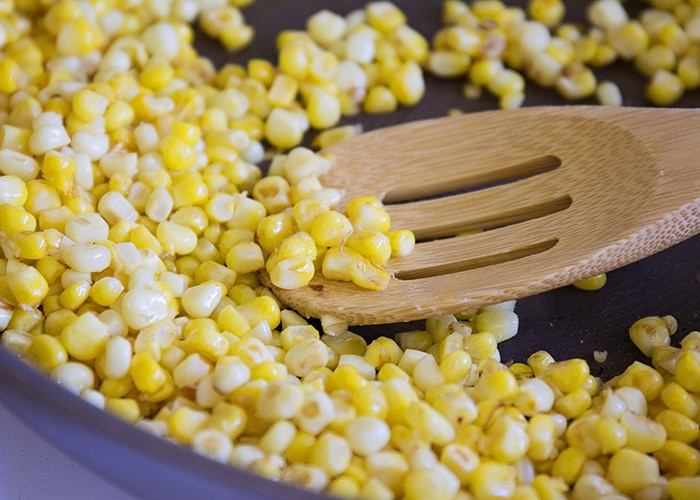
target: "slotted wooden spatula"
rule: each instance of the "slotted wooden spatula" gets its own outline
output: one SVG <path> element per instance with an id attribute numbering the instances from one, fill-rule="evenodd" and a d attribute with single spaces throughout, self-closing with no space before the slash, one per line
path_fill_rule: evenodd
<path id="1" fill-rule="evenodd" d="M 330 172 L 322 178 L 323 185 L 345 189 L 345 201 L 359 195 L 376 194 L 387 206 L 394 228 L 413 229 L 419 242 L 412 256 L 391 259 L 386 267 L 396 276 L 384 291 L 366 291 L 350 283 L 332 282 L 316 276 L 309 286 L 294 290 L 272 289 L 283 302 L 308 316 L 334 315 L 354 325 L 401 322 L 467 310 L 556 288 L 642 259 L 700 232 L 700 110 L 579 106 L 490 111 L 409 123 L 368 133 L 325 150 L 334 159 Z M 473 229 L 486 230 L 466 236 L 454 236 Z"/>

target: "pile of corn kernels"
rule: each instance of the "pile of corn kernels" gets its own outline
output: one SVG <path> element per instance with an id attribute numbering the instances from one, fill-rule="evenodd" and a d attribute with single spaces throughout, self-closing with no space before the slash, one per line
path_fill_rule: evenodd
<path id="1" fill-rule="evenodd" d="M 678 324 L 671 316 L 643 318 L 630 327 L 630 337 L 649 358 L 603 384 L 582 359 L 554 360 L 547 352 L 535 352 L 523 363 L 502 363 L 497 345 L 518 333 L 514 302 L 425 320 L 425 328 L 367 341 L 335 318 L 322 318 L 320 329 L 280 303 L 257 277 L 264 268 L 278 287 L 303 287 L 315 273 L 380 290 L 391 278 L 382 265 L 413 250 L 411 231 L 393 227 L 381 201 L 369 196 L 340 205 L 344 193 L 318 182 L 329 160 L 302 145 L 311 130 L 316 133 L 312 148 L 322 148 L 357 134 L 360 128 L 339 123 L 359 113 L 378 114 L 417 104 L 425 94 L 425 74 L 463 79 L 465 99 L 490 93 L 504 109 L 524 104 L 526 81 L 551 88 L 569 100 L 592 97 L 609 106 L 623 103 L 616 84 L 597 80 L 593 69 L 624 59 L 648 77 L 647 98 L 651 104 L 670 105 L 700 84 L 700 1 L 650 0 L 638 17 L 630 17 L 619 0 L 590 1 L 588 27 L 563 22 L 565 5 L 561 0 L 532 0 L 525 9 L 490 0 L 442 3 L 444 25 L 430 40 L 409 25 L 403 11 L 388 1 L 375 1 L 345 15 L 326 10 L 310 15 L 305 30 L 279 32 L 277 61 L 257 59 L 218 68 L 193 48 L 193 22 L 232 51 L 247 46 L 256 32 L 245 20 L 246 0 L 63 0 L 56 1 L 0 0 L 0 323 L 3 346 L 85 400 L 149 432 L 188 447 L 201 455 L 301 488 L 341 497 L 424 499 L 571 498 L 691 499 L 700 497 L 700 332 L 689 332 L 676 348 L 669 344 Z M 586 290 L 603 286 L 604 276 L 578 284 Z M 264 178 L 259 164 L 272 162 Z"/>

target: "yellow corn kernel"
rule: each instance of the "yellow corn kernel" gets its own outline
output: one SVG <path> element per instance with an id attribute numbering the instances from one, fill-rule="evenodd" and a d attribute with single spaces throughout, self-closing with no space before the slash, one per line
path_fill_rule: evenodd
<path id="1" fill-rule="evenodd" d="M 682 500 L 689 500 L 696 497 L 700 492 L 700 479 L 696 476 L 692 477 L 678 476 L 670 479 L 668 486 L 669 492 L 672 498 Z"/>
<path id="2" fill-rule="evenodd" d="M 592 277 L 577 281 L 572 285 L 579 289 L 589 291 L 593 291 L 601 289 L 606 283 L 607 279 L 607 275 L 604 273 Z M 600 89 L 600 84 L 598 88 Z"/>
<path id="3" fill-rule="evenodd" d="M 441 414 L 425 402 L 421 401 L 414 401 L 407 406 L 405 416 L 406 420 L 411 428 L 418 432 L 423 439 L 438 446 L 444 446 L 451 442 L 455 436 L 455 430 L 451 423 Z"/>
<path id="4" fill-rule="evenodd" d="M 389 88 L 401 105 L 408 106 L 412 106 L 418 103 L 422 98 L 425 92 L 425 84 L 421 68 L 417 62 L 413 61 L 406 61 L 399 66 L 392 74 L 388 81 Z"/>
<path id="5" fill-rule="evenodd" d="M 627 443 L 627 432 L 622 424 L 615 420 L 609 417 L 602 417 L 593 423 L 593 438 L 599 443 L 601 451 L 606 454 L 616 452 L 623 448 Z"/>
<path id="6" fill-rule="evenodd" d="M 700 452 L 692 445 L 679 441 L 668 439 L 660 449 L 654 452 L 653 456 L 658 461 L 661 471 L 670 476 L 696 476 L 700 470 Z"/>
<path id="7" fill-rule="evenodd" d="M 547 414 L 539 413 L 529 418 L 527 430 L 530 442 L 530 446 L 528 451 L 528 455 L 532 460 L 539 461 L 551 459 L 556 449 L 555 445 L 556 431 L 555 423 L 551 416 Z"/>
<path id="8" fill-rule="evenodd" d="M 37 225 L 36 218 L 30 212 L 26 211 L 19 207 L 6 203 L 0 204 L 0 230 L 11 236 L 16 233 L 24 231 L 34 231 Z"/>
<path id="9" fill-rule="evenodd" d="M 15 248 L 16 250 L 16 257 L 20 259 L 37 260 L 42 258 L 47 254 L 48 246 L 45 235 L 41 232 L 19 232 L 11 236 L 10 240 Z"/>
<path id="10" fill-rule="evenodd" d="M 567 393 L 572 391 L 577 388 L 581 387 L 586 381 L 590 373 L 588 364 L 582 359 L 573 359 L 549 364 L 547 368 L 547 377 L 551 379 L 562 392 Z"/>
<path id="11" fill-rule="evenodd" d="M 641 452 L 628 448 L 624 448 L 611 456 L 607 475 L 613 485 L 622 493 L 628 495 L 638 491 L 647 486 L 655 484 L 659 481 L 659 468 L 658 464 L 654 458 Z M 637 472 L 634 474 L 629 474 L 633 470 Z"/>
<path id="12" fill-rule="evenodd" d="M 670 333 L 666 324 L 659 316 L 651 316 L 645 317 L 635 321 L 629 329 L 629 336 L 635 344 L 647 357 L 651 357 L 654 349 L 660 345 L 670 345 Z"/>
<path id="13" fill-rule="evenodd" d="M 248 322 L 251 327 L 254 327 L 265 320 L 271 328 L 276 328 L 280 322 L 280 307 L 276 300 L 268 296 L 259 296 L 238 306 L 238 311 Z"/>
<path id="14" fill-rule="evenodd" d="M 106 398 L 122 398 L 131 392 L 134 388 L 133 382 L 128 375 L 118 379 L 111 379 L 109 378 L 103 379 L 100 385 L 99 390 Z"/>
<path id="15" fill-rule="evenodd" d="M 700 434 L 700 428 L 698 423 L 681 413 L 668 409 L 664 409 L 653 418 L 658 422 L 662 424 L 666 430 L 669 439 L 678 441 L 690 444 L 696 440 Z"/>
<path id="16" fill-rule="evenodd" d="M 279 247 L 283 240 L 294 233 L 293 224 L 293 219 L 289 214 L 283 213 L 269 215 L 260 221 L 257 227 L 256 233 L 259 244 L 265 252 L 271 253 L 275 248 Z"/>
<path id="17" fill-rule="evenodd" d="M 47 295 L 49 291 L 49 285 L 45 277 L 34 267 L 28 266 L 14 259 L 10 259 L 7 264 L 6 284 L 15 300 L 20 304 L 32 307 L 37 307 Z"/>
<path id="18" fill-rule="evenodd" d="M 44 334 L 40 334 L 33 338 L 29 346 L 26 354 L 30 360 L 34 363 L 41 369 L 48 372 L 60 364 L 65 363 L 68 359 L 68 355 L 65 349 L 59 340 L 55 336 Z"/>
<path id="19" fill-rule="evenodd" d="M 347 238 L 345 241 L 346 246 L 356 251 L 363 256 L 380 265 L 386 264 L 391 255 L 391 244 L 389 238 L 383 233 L 379 231 L 361 230 L 355 229 Z"/>
<path id="20" fill-rule="evenodd" d="M 492 357 L 497 351 L 497 342 L 495 336 L 490 332 L 478 332 L 464 338 L 464 348 L 474 360 L 482 360 Z"/>
<path id="21" fill-rule="evenodd" d="M 85 122 L 93 122 L 103 116 L 109 104 L 108 98 L 89 88 L 83 88 L 77 92 L 73 99 L 71 110 L 74 115 L 79 119 Z"/>
<path id="22" fill-rule="evenodd" d="M 692 419 L 696 417 L 700 408 L 697 401 L 679 384 L 674 381 L 666 383 L 660 393 L 660 400 L 670 409 L 678 412 Z"/>
<path id="23" fill-rule="evenodd" d="M 653 104 L 659 106 L 668 106 L 674 103 L 683 95 L 685 88 L 682 80 L 675 74 L 666 70 L 660 69 L 653 75 L 646 88 L 646 98 Z"/>
<path id="24" fill-rule="evenodd" d="M 68 353 L 74 358 L 82 361 L 86 361 L 94 359 L 101 353 L 107 341 L 109 334 L 107 327 L 94 313 L 89 312 L 76 317 L 66 324 L 60 335 L 61 342 Z"/>
<path id="25" fill-rule="evenodd" d="M 515 468 L 511 465 L 497 462 L 488 460 L 490 461 L 482 461 L 480 465 L 476 467 L 471 476 L 470 492 L 477 498 L 497 498 L 498 495 L 509 497 L 515 492 L 516 486 L 516 473 Z"/>
<path id="26" fill-rule="evenodd" d="M 555 402 L 553 408 L 559 413 L 570 419 L 579 416 L 591 406 L 592 400 L 590 393 L 582 388 L 577 388 L 558 398 Z"/>
<path id="27" fill-rule="evenodd" d="M 190 332 L 184 340 L 182 344 L 183 349 L 187 354 L 197 353 L 212 362 L 227 353 L 229 348 L 230 344 L 225 336 L 213 329 L 204 327 L 197 328 Z"/>
<path id="28" fill-rule="evenodd" d="M 682 352 L 676 363 L 675 377 L 677 382 L 686 390 L 692 392 L 700 392 L 700 352 L 693 350 L 689 350 Z"/>
<path id="29" fill-rule="evenodd" d="M 409 230 L 396 230 L 387 232 L 391 247 L 391 257 L 402 257 L 410 255 L 414 250 L 416 242 L 414 233 Z"/>
<path id="30" fill-rule="evenodd" d="M 309 233 L 318 245 L 328 247 L 340 247 L 353 230 L 352 224 L 348 218 L 339 212 L 333 211 L 327 211 L 318 216 L 310 226 Z"/>
<path id="31" fill-rule="evenodd" d="M 634 414 L 629 411 L 625 411 L 620 418 L 620 422 L 625 429 L 627 437 L 626 447 L 628 448 L 647 453 L 653 452 L 660 448 L 666 440 L 667 436 L 667 431 L 663 425 L 647 417 Z"/>
<path id="32" fill-rule="evenodd" d="M 439 369 L 443 376 L 446 383 L 465 383 L 471 375 L 473 364 L 472 359 L 468 352 L 461 350 L 455 350 L 444 357 L 439 364 Z"/>
<path id="33" fill-rule="evenodd" d="M 91 286 L 89 282 L 85 280 L 80 280 L 73 283 L 62 291 L 60 295 L 60 302 L 62 306 L 70 310 L 75 311 L 85 303 L 89 296 Z"/>
<path id="34" fill-rule="evenodd" d="M 175 438 L 182 442 L 189 443 L 200 429 L 204 426 L 208 417 L 207 413 L 203 411 L 190 408 L 186 406 L 182 406 L 176 410 L 168 417 L 166 421 L 169 433 Z"/>
<path id="35" fill-rule="evenodd" d="M 105 400 L 104 410 L 122 419 L 129 423 L 135 423 L 142 417 L 141 410 L 137 401 L 131 398 L 113 397 L 107 397 Z"/>
<path id="36" fill-rule="evenodd" d="M 140 391 L 146 393 L 154 393 L 161 389 L 166 384 L 167 376 L 165 370 L 148 354 L 144 352 L 138 352 L 131 357 L 129 372 L 135 386 Z"/>
<path id="37" fill-rule="evenodd" d="M 351 281 L 359 287 L 371 290 L 382 290 L 388 286 L 392 278 L 391 274 L 383 268 L 375 263 L 371 260 L 365 258 L 361 258 L 352 261 L 349 271 Z"/>
<path id="38" fill-rule="evenodd" d="M 384 85 L 376 85 L 371 87 L 362 103 L 362 108 L 365 113 L 370 114 L 383 114 L 392 112 L 396 110 L 398 106 L 398 102 L 397 98 L 390 89 L 390 88 Z"/>

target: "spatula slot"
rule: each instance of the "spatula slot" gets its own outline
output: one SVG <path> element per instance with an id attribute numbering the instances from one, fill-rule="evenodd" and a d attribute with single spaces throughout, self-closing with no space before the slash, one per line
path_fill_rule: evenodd
<path id="1" fill-rule="evenodd" d="M 559 239 L 548 239 L 544 241 L 512 249 L 508 251 L 504 252 L 481 256 L 482 257 L 446 262 L 440 262 L 432 266 L 428 265 L 417 269 L 407 269 L 396 272 L 395 278 L 406 281 L 424 278 L 442 276 L 468 270 L 486 267 L 511 261 L 542 253 L 554 247 L 557 243 Z"/>
<path id="2" fill-rule="evenodd" d="M 472 231 L 496 229 L 547 216 L 567 209 L 572 203 L 572 199 L 568 196 L 563 196 L 551 199 L 547 199 L 527 205 L 521 205 L 515 199 L 512 205 L 502 205 L 497 207 L 489 206 L 490 210 L 464 210 L 460 212 L 454 211 L 449 218 L 434 218 L 429 225 L 417 226 L 405 226 L 412 229 L 418 242 L 454 237 L 461 233 Z"/>
<path id="3" fill-rule="evenodd" d="M 408 185 L 398 186 L 387 192 L 383 200 L 384 205 L 389 205 L 450 196 L 468 191 L 475 191 L 528 178 L 540 174 L 550 172 L 560 167 L 562 163 L 561 159 L 553 155 L 548 155 L 501 167 L 485 169 L 480 165 L 459 164 L 448 166 L 443 172 L 426 169 L 424 178 L 415 180 Z"/>

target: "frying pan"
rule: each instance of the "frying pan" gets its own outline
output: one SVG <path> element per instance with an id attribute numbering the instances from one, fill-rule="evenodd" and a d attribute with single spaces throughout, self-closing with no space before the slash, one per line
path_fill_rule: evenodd
<path id="1" fill-rule="evenodd" d="M 59 387 L 0 347 L 0 398 L 2 404 L 48 441 L 126 491 L 143 498 L 259 498 L 312 499 L 321 497 L 280 484 L 207 460 L 179 446 L 149 435 L 94 407 Z M 597 292 L 587 292 L 568 287 L 518 301 L 516 309 L 520 319 L 519 335 L 499 345 L 503 360 L 524 361 L 529 354 L 544 348 L 557 359 L 579 357 L 587 360 L 594 375 L 607 379 L 621 372 L 631 363 L 645 358 L 627 337 L 627 328 L 642 316 L 671 314 L 678 319 L 679 331 L 674 338 L 676 342 L 691 330 L 700 328 L 700 236 L 696 236 L 666 251 L 608 274 L 608 284 Z M 363 5 L 362 1 L 338 0 L 258 0 L 244 11 L 247 22 L 257 28 L 254 44 L 239 53 L 228 53 L 215 42 L 197 32 L 197 47 L 219 65 L 229 61 L 243 63 L 253 56 L 274 60 L 274 35 L 282 29 L 303 29 L 305 18 L 323 7 L 342 14 Z M 496 108 L 496 100 L 487 95 L 475 100 L 466 100 L 461 94 L 462 80 L 437 80 L 427 76 L 427 94 L 419 105 L 387 115 L 352 117 L 346 123 L 360 123 L 368 130 L 406 121 L 439 116 L 454 108 L 467 112 Z M 646 105 L 643 97 L 645 80 L 627 63 L 620 62 L 611 67 L 596 70 L 599 78 L 613 80 L 622 88 L 625 105 Z M 411 25 L 428 36 L 436 31 L 440 23 L 441 0 L 394 0 L 408 16 Z M 540 88 L 528 81 L 525 105 L 568 105 L 553 90 Z M 354 329 L 369 339 L 413 327 L 404 324 Z M 586 2 L 567 0 L 567 21 L 583 21 Z M 676 105 L 680 107 L 700 107 L 700 92 L 687 93 Z M 608 351 L 607 360 L 601 364 L 593 360 L 593 351 Z M 642 2 L 627 1 L 626 6 L 633 14 L 645 6 Z M 523 6 L 526 2 L 511 0 L 509 4 Z"/>

